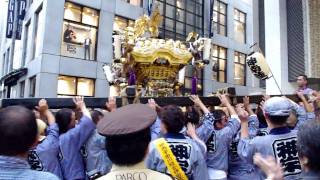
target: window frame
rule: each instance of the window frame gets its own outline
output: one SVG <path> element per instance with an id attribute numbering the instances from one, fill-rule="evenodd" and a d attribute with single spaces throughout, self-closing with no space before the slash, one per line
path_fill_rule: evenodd
<path id="1" fill-rule="evenodd" d="M 6 64 L 6 56 L 7 58 L 6 50 L 3 54 L 2 67 L 1 77 L 5 75 L 6 73 L 6 69 L 5 71 L 6 66 L 5 68 Z"/>
<path id="2" fill-rule="evenodd" d="M 247 80 L 246 81 L 247 75 L 246 75 L 247 73 L 246 60 L 247 54 L 237 51 L 234 51 L 234 84 L 242 86 L 246 86 Z M 243 66 L 244 70 L 243 74 L 244 72 L 244 84 L 237 84 L 235 81 L 235 66 L 236 64 L 239 65 Z M 239 55 L 244 55 L 244 63 L 241 63 L 241 61 L 237 62 L 236 63 L 235 58 L 237 53 L 239 58 L 241 56 Z"/>
<path id="3" fill-rule="evenodd" d="M 211 54 L 212 56 L 210 57 L 217 59 L 218 67 L 218 71 L 216 72 L 217 74 L 217 79 L 213 79 L 213 75 L 212 77 L 212 80 L 214 80 L 218 82 L 225 83 L 227 83 L 227 70 L 228 60 L 227 62 L 228 58 L 227 56 L 228 52 L 228 49 L 222 46 L 216 45 L 217 44 L 212 44 L 212 49 L 215 45 L 217 48 L 217 57 L 212 54 Z M 225 51 L 225 58 L 221 58 L 220 55 L 220 49 L 224 49 Z M 225 66 L 224 70 L 220 70 L 220 61 L 224 61 Z M 224 72 L 224 77 L 225 77 L 223 82 L 221 81 L 220 80 L 220 72 Z"/>
<path id="4" fill-rule="evenodd" d="M 23 48 L 22 61 L 21 66 L 25 66 L 27 61 L 28 51 L 29 42 L 28 39 L 30 31 L 31 20 L 27 21 L 27 22 L 24 27 L 24 33 L 23 44 Z"/>
<path id="5" fill-rule="evenodd" d="M 25 90 L 25 81 L 21 81 L 19 84 L 19 96 L 20 98 L 24 98 Z"/>
<path id="6" fill-rule="evenodd" d="M 29 97 L 35 97 L 36 91 L 36 75 L 29 78 Z"/>
<path id="7" fill-rule="evenodd" d="M 115 32 L 114 27 L 115 21 L 116 23 L 115 19 L 118 18 L 124 20 L 126 24 L 126 27 L 128 27 L 131 20 L 134 24 L 135 22 L 135 20 L 133 19 L 127 18 L 122 16 L 116 15 L 115 15 L 113 19 L 112 35 L 112 56 L 113 60 L 115 58 L 114 49 L 114 38 L 113 36 Z"/>
<path id="8" fill-rule="evenodd" d="M 235 26 L 235 22 L 237 22 L 241 24 L 243 24 L 244 30 L 244 42 L 240 42 L 235 39 L 237 42 L 245 44 L 247 43 L 247 34 L 246 29 L 247 31 L 247 24 L 246 26 L 247 20 L 247 14 L 244 12 L 236 8 L 234 8 L 234 12 L 233 16 L 234 24 Z M 240 19 L 242 13 L 244 16 L 244 21 L 243 23 Z M 239 14 L 237 18 L 239 19 L 235 19 L 235 12 L 239 12 L 237 13 Z M 235 30 L 233 33 L 235 34 Z"/>
<path id="9" fill-rule="evenodd" d="M 162 25 L 159 26 L 159 35 L 163 37 L 161 38 L 169 39 L 180 40 L 184 41 L 187 36 L 188 36 L 187 27 L 191 27 L 192 31 L 196 31 L 201 37 L 204 33 L 204 0 L 201 0 L 200 4 L 199 1 L 191 0 L 183 0 L 184 2 L 184 6 L 178 8 L 177 1 L 174 1 L 174 4 L 170 3 L 166 0 L 158 0 L 159 3 L 162 4 L 163 10 L 162 8 L 163 20 Z M 171 6 L 172 7 L 174 11 L 173 13 L 173 17 L 171 17 L 167 16 L 167 6 Z M 183 11 L 184 16 L 182 21 L 177 18 L 177 10 Z M 166 21 L 169 20 L 173 21 L 173 29 L 171 30 L 166 27 Z M 181 32 L 177 31 L 177 23 L 179 23 L 183 24 L 183 31 L 181 35 Z M 188 14 L 191 14 L 193 18 L 193 23 L 188 23 L 187 18 Z M 188 3 L 194 3 L 193 11 L 191 11 L 186 7 L 188 7 Z M 196 13 L 197 7 L 200 6 L 202 14 L 200 15 Z M 197 20 L 199 19 L 201 20 L 201 24 L 199 27 L 197 24 Z M 202 32 L 198 32 L 199 29 Z"/>
<path id="10" fill-rule="evenodd" d="M 36 42 L 39 37 L 38 38 L 39 26 L 38 28 L 39 22 L 39 18 L 40 18 L 39 16 L 41 12 L 43 9 L 43 4 L 41 4 L 37 9 L 35 12 L 35 16 L 34 16 L 35 18 L 33 28 L 33 33 L 34 33 L 32 41 L 33 41 L 32 53 L 31 60 L 34 60 L 36 57 L 37 42 Z"/>
<path id="11" fill-rule="evenodd" d="M 71 78 L 75 78 L 75 93 L 74 95 L 70 94 L 59 94 L 58 91 L 58 87 L 59 83 L 57 86 L 57 96 L 68 96 L 73 97 L 78 96 L 78 79 L 83 78 L 81 79 L 85 79 L 92 80 L 93 82 L 93 95 L 91 96 L 83 96 L 86 97 L 95 97 L 95 84 L 96 80 L 91 78 L 84 77 L 72 76 L 59 74 L 59 75 L 58 78 L 60 77 L 61 76 L 63 76 Z M 58 83 L 59 79 L 57 81 Z"/>
<path id="12" fill-rule="evenodd" d="M 78 6 L 81 8 L 81 12 L 80 21 L 76 21 L 68 19 L 65 19 L 64 14 L 63 17 L 63 25 L 66 21 L 66 23 L 72 23 L 78 25 L 87 27 L 96 29 L 95 40 L 94 46 L 95 46 L 94 54 L 94 58 L 91 60 L 90 58 L 88 59 L 81 58 L 77 57 L 73 57 L 65 55 L 62 55 L 62 53 L 59 54 L 63 57 L 66 57 L 84 60 L 89 61 L 97 61 L 97 55 L 98 35 L 99 31 L 100 15 L 100 11 L 96 9 L 86 6 L 84 6 L 80 4 L 68 1 L 64 1 L 66 2 L 64 4 L 68 3 L 73 4 L 76 6 Z M 83 23 L 83 10 L 84 8 L 88 8 L 97 11 L 98 17 L 98 19 L 97 26 L 92 25 Z M 60 49 L 61 48 L 63 41 L 62 41 L 60 45 Z M 62 37 L 63 35 L 63 31 L 61 35 Z"/>
<path id="13" fill-rule="evenodd" d="M 228 21 L 227 16 L 228 18 L 228 14 L 227 7 L 228 9 L 228 4 L 223 2 L 220 0 L 214 0 L 214 4 L 215 3 L 218 3 L 217 8 L 219 10 L 215 10 L 213 6 L 212 8 L 212 12 L 213 10 L 212 14 L 213 13 L 216 12 L 217 14 L 217 21 L 212 20 L 212 29 L 213 27 L 214 28 L 214 24 L 217 24 L 217 32 L 213 31 L 215 30 L 213 29 L 212 32 L 214 32 L 217 34 L 227 37 L 228 35 L 228 23 L 227 23 Z M 225 5 L 225 14 L 223 14 L 220 10 L 220 8 L 221 4 Z M 225 24 L 222 24 L 220 20 L 220 16 L 224 16 L 225 20 Z M 223 26 L 225 29 L 225 33 L 223 34 L 221 34 L 221 27 L 219 26 Z M 215 5 L 213 4 L 214 7 Z"/>

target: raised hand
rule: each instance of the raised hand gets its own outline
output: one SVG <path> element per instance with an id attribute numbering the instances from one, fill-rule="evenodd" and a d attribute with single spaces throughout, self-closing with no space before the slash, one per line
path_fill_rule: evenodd
<path id="1" fill-rule="evenodd" d="M 150 98 L 152 99 L 148 99 L 148 106 L 151 108 L 156 111 L 157 106 L 158 106 L 154 99 Z"/>
<path id="2" fill-rule="evenodd" d="M 37 108 L 40 113 L 42 113 L 46 112 L 49 108 L 46 100 L 45 99 L 41 99 L 38 103 L 38 104 Z"/>
<path id="3" fill-rule="evenodd" d="M 248 115 L 253 115 L 254 113 L 251 106 L 250 102 L 250 98 L 247 96 L 246 95 L 243 99 L 243 102 L 245 110 L 250 114 Z"/>
<path id="4" fill-rule="evenodd" d="M 106 106 L 107 110 L 111 112 L 115 111 L 117 107 L 116 102 L 116 101 L 115 97 L 109 97 L 108 100 L 108 102 L 106 102 Z"/>
<path id="5" fill-rule="evenodd" d="M 246 122 L 248 121 L 249 113 L 244 109 L 244 105 L 242 104 L 237 104 L 236 107 L 236 111 L 238 115 L 239 119 L 240 117 L 241 122 Z"/>
<path id="6" fill-rule="evenodd" d="M 73 101 L 76 106 L 76 108 L 82 110 L 86 108 L 86 107 L 83 96 L 77 96 L 73 98 Z"/>
<path id="7" fill-rule="evenodd" d="M 55 121 L 56 123 L 55 118 L 49 109 L 47 102 L 45 99 L 41 99 L 38 103 L 38 105 L 37 109 L 39 110 L 40 114 L 40 116 L 44 116 L 47 120 L 49 125 L 51 125 L 55 123 Z"/>
<path id="8" fill-rule="evenodd" d="M 281 167 L 279 163 L 276 163 L 275 159 L 273 157 L 269 156 L 267 158 L 263 158 L 260 153 L 256 153 L 253 158 L 255 164 L 267 175 L 267 179 L 274 180 L 283 180 L 283 172 Z"/>
<path id="9" fill-rule="evenodd" d="M 229 105 L 231 105 L 230 102 L 230 100 L 228 96 L 224 94 L 220 95 L 218 95 L 219 100 L 220 98 L 221 106 L 225 106 L 225 107 Z"/>
<path id="10" fill-rule="evenodd" d="M 206 113 L 210 113 L 210 111 L 208 109 L 203 103 L 197 95 L 192 95 L 189 97 L 191 101 L 193 101 L 195 105 L 200 107 L 200 109 L 204 112 L 202 113 L 208 114 Z"/>
<path id="11" fill-rule="evenodd" d="M 193 101 L 195 105 L 200 106 L 202 104 L 203 104 L 199 97 L 196 95 L 192 95 L 188 98 Z"/>

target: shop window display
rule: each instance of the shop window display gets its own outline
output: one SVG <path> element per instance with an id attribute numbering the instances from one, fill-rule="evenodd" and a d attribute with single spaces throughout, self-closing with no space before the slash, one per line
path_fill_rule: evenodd
<path id="1" fill-rule="evenodd" d="M 61 55 L 71 57 L 83 59 L 88 60 L 95 60 L 96 49 L 97 39 L 97 31 L 99 16 L 98 11 L 90 8 L 77 6 L 69 2 L 65 3 L 65 10 L 63 28 L 61 50 Z"/>

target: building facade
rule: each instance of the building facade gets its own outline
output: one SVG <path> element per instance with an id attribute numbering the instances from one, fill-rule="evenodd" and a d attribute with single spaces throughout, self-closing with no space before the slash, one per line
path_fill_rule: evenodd
<path id="1" fill-rule="evenodd" d="M 320 44 L 320 31 L 319 14 L 320 2 L 317 0 L 285 0 L 281 1 L 277 0 L 260 0 L 258 1 L 254 1 L 253 8 L 257 23 L 255 29 L 259 30 L 257 35 L 259 44 L 266 57 L 266 59 L 280 87 L 281 93 L 278 89 L 274 80 L 270 79 L 266 81 L 266 92 L 269 94 L 278 94 L 282 93 L 287 94 L 291 94 L 295 92 L 296 86 L 296 77 L 303 74 L 309 76 L 309 84 L 313 89 L 320 90 L 319 82 L 320 74 L 319 68 L 320 60 L 319 56 Z"/>
<path id="2" fill-rule="evenodd" d="M 22 38 L 16 42 L 14 60 L 10 62 L 9 54 L 11 50 L 11 40 L 2 36 L 0 54 L 2 85 L 1 90 L 2 98 L 53 97 L 66 97 L 78 95 L 97 97 L 108 97 L 110 89 L 102 68 L 104 63 L 111 63 L 113 58 L 112 35 L 118 29 L 133 25 L 135 19 L 147 12 L 148 1 L 138 0 L 71 0 L 67 1 L 61 0 L 54 1 L 48 0 L 29 0 L 26 15 L 24 20 Z M 160 29 L 160 37 L 184 40 L 189 32 L 194 31 L 205 37 L 209 37 L 209 28 L 212 27 L 212 59 L 209 65 L 204 68 L 201 78 L 204 95 L 208 95 L 220 88 L 229 87 L 236 87 L 237 94 L 243 94 L 260 93 L 264 91 L 260 86 L 259 80 L 254 77 L 247 67 L 245 61 L 246 55 L 253 51 L 249 48 L 256 40 L 253 23 L 253 5 L 251 0 L 234 1 L 230 0 L 215 0 L 211 9 L 209 0 L 157 0 L 164 19 Z M 191 85 L 191 72 L 187 70 L 185 83 L 186 89 Z M 213 23 L 210 27 L 210 16 L 211 12 Z"/>

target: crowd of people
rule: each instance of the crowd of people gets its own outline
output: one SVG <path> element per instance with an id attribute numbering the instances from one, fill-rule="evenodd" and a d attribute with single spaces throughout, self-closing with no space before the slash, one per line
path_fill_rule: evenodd
<path id="1" fill-rule="evenodd" d="M 13 180 L 19 179 L 78 180 L 82 179 L 121 180 L 164 180 L 168 179 L 191 180 L 228 179 L 232 180 L 265 179 L 271 180 L 294 179 L 320 179 L 320 122 L 317 117 L 316 105 L 304 96 L 310 94 L 318 95 L 315 91 L 306 88 L 306 77 L 302 76 L 298 81 L 299 88 L 296 93 L 299 101 L 295 102 L 285 97 L 271 97 L 265 96 L 258 105 L 254 106 L 250 101 L 249 97 L 244 97 L 242 102 L 233 105 L 227 95 L 218 95 L 221 105 L 217 107 L 207 107 L 198 96 L 193 95 L 189 97 L 195 105 L 187 107 L 180 107 L 173 104 L 161 107 L 151 98 L 147 104 L 132 104 L 120 107 L 116 106 L 115 98 L 109 97 L 105 110 L 97 109 L 88 109 L 82 97 L 74 97 L 75 109 L 60 109 L 54 113 L 50 110 L 45 99 L 40 100 L 37 106 L 32 111 L 22 106 L 11 106 L 0 109 L 0 179 Z"/>

